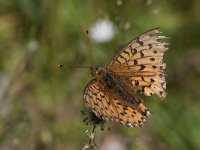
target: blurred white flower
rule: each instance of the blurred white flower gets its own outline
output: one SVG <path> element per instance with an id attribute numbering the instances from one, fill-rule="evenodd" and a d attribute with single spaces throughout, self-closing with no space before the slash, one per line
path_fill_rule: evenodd
<path id="1" fill-rule="evenodd" d="M 39 46 L 39 43 L 35 40 L 30 40 L 27 46 L 29 51 L 32 52 L 36 52 L 34 51 L 38 50 Z"/>
<path id="2" fill-rule="evenodd" d="M 100 146 L 101 146 L 100 149 L 105 150 L 127 150 L 127 141 L 121 136 L 117 134 L 112 134 L 112 133 L 110 134 L 105 137 L 104 137 L 103 141 Z"/>
<path id="3" fill-rule="evenodd" d="M 116 3 L 118 6 L 122 5 L 122 0 L 117 0 Z"/>
<path id="4" fill-rule="evenodd" d="M 158 15 L 160 11 L 157 9 L 155 9 L 152 11 L 154 15 Z"/>
<path id="5" fill-rule="evenodd" d="M 146 0 L 146 4 L 149 5 L 151 5 L 153 1 L 154 0 Z"/>
<path id="6" fill-rule="evenodd" d="M 110 41 L 113 37 L 115 33 L 114 27 L 112 22 L 108 20 L 100 20 L 98 21 L 91 27 L 90 32 L 91 37 L 94 41 L 98 43 L 102 43 Z"/>

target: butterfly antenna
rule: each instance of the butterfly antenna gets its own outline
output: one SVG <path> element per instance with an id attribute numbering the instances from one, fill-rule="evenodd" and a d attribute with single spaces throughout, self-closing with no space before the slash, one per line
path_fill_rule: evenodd
<path id="1" fill-rule="evenodd" d="M 63 68 L 90 68 L 90 66 L 65 66 L 62 64 L 58 64 L 58 67 Z"/>
<path id="2" fill-rule="evenodd" d="M 89 52 L 90 56 L 89 54 L 89 59 L 92 65 L 90 66 L 65 66 L 62 64 L 58 64 L 58 67 L 63 68 L 63 67 L 70 68 L 89 68 L 95 64 L 94 61 L 94 53 L 93 55 L 94 51 L 92 48 Z M 90 35 L 90 32 L 87 28 L 85 31 L 89 38 Z M 89 43 L 90 45 L 90 41 L 89 39 Z"/>
<path id="3" fill-rule="evenodd" d="M 96 64 L 94 62 L 94 49 L 90 49 L 89 52 L 89 59 L 92 65 Z M 91 41 L 90 43 L 91 39 L 90 41 L 91 38 L 89 29 L 86 29 L 85 31 L 88 37 L 88 44 L 91 45 Z M 90 45 L 90 47 L 91 47 L 91 46 Z"/>
<path id="4" fill-rule="evenodd" d="M 80 68 L 81 69 L 90 68 L 90 66 L 65 66 L 68 68 L 77 68 L 75 69 Z"/>

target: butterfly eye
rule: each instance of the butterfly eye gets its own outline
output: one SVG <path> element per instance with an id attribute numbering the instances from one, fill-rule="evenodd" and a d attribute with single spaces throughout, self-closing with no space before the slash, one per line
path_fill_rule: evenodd
<path id="1" fill-rule="evenodd" d="M 95 74 L 99 74 L 99 68 L 97 67 L 95 67 Z"/>
<path id="2" fill-rule="evenodd" d="M 95 66 L 92 66 L 91 69 L 91 73 L 93 77 L 97 75 L 99 72 L 99 68 Z"/>

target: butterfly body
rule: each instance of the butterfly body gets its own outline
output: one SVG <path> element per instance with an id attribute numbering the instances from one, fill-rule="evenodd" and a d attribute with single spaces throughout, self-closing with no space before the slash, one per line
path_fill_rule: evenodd
<path id="1" fill-rule="evenodd" d="M 95 66 L 97 69 L 96 74 L 94 73 L 91 74 L 95 74 L 94 76 L 97 81 L 98 79 L 100 84 L 101 82 L 101 86 L 102 90 L 107 91 L 108 94 L 109 92 L 111 96 L 114 96 L 118 98 L 122 99 L 125 104 L 130 106 L 134 108 L 134 109 L 138 109 L 138 106 L 141 102 L 142 101 L 138 98 L 136 96 L 134 92 L 129 90 L 129 88 L 118 80 L 116 76 L 112 72 L 107 69 L 105 69 Z M 93 71 L 93 67 L 91 67 L 91 72 Z"/>
<path id="2" fill-rule="evenodd" d="M 154 29 L 147 32 L 136 38 L 127 44 L 110 62 L 106 68 L 102 68 L 97 66 L 91 66 L 91 73 L 94 79 L 89 82 L 84 91 L 84 102 L 85 106 L 89 108 L 98 117 L 103 120 L 110 120 L 118 122 L 130 127 L 140 127 L 144 125 L 144 123 L 150 114 L 150 112 L 145 106 L 143 100 L 137 95 L 138 91 L 148 96 L 150 96 L 155 93 L 162 99 L 165 98 L 166 92 L 165 93 L 166 88 L 165 75 L 164 70 L 166 65 L 162 63 L 163 56 L 166 49 L 165 44 L 160 40 L 165 37 L 154 35 L 159 33 L 158 29 Z"/>

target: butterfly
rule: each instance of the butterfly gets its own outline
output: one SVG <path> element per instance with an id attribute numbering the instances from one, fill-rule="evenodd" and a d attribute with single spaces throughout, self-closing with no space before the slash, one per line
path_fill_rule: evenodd
<path id="1" fill-rule="evenodd" d="M 150 96 L 154 94 L 158 95 L 163 100 L 166 96 L 166 87 L 165 74 L 164 69 L 166 68 L 166 64 L 163 61 L 163 56 L 167 49 L 167 43 L 162 40 L 167 38 L 160 35 L 160 32 L 158 28 L 155 28 L 144 33 L 134 39 L 127 44 L 121 49 L 117 55 L 113 57 L 109 63 L 106 68 L 95 66 L 90 67 L 93 78 L 87 85 L 84 91 L 84 105 L 92 111 L 95 115 L 95 116 L 101 120 L 109 120 L 117 122 L 129 127 L 142 127 L 151 113 L 145 105 L 143 100 L 138 96 L 138 93 L 141 93 L 147 96 Z"/>

